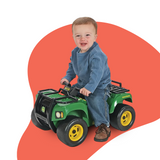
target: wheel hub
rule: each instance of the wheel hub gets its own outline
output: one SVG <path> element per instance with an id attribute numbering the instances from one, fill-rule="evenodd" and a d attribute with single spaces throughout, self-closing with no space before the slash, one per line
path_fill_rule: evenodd
<path id="1" fill-rule="evenodd" d="M 121 119 L 121 124 L 124 126 L 128 126 L 132 119 L 132 115 L 130 111 L 126 111 L 122 114 Z"/>
<path id="2" fill-rule="evenodd" d="M 72 141 L 77 141 L 82 137 L 84 130 L 83 132 L 83 128 L 80 124 L 76 124 L 72 126 L 69 131 L 69 139 Z"/>

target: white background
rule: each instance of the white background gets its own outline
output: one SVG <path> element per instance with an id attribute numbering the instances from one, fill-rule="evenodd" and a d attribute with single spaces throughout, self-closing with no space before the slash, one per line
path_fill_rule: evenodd
<path id="1" fill-rule="evenodd" d="M 77 18 L 83 16 L 89 16 L 100 22 L 107 22 L 121 27 L 137 35 L 152 45 L 157 50 L 160 52 L 160 4 L 158 0 L 135 0 L 131 1 L 125 0 L 110 1 L 104 0 L 92 1 L 82 0 L 77 1 L 71 0 L 46 1 L 38 0 L 30 0 L 26 1 L 18 0 L 11 1 L 12 0 L 0 1 L 0 102 L 0 148 L 0 160 L 17 160 L 17 149 L 19 141 L 30 121 L 30 116 L 33 105 L 33 98 L 28 81 L 27 72 L 28 60 L 33 49 L 40 40 L 49 33 L 58 28 L 72 23 Z M 143 159 L 148 160 L 152 159 L 156 160 L 160 160 L 160 155 L 159 151 L 160 145 L 160 119 L 157 121 L 130 131 L 117 137 L 108 143 L 93 155 L 89 160 L 96 160 L 101 158 L 104 159 L 120 160 L 127 159 L 131 160 L 136 159 Z"/>

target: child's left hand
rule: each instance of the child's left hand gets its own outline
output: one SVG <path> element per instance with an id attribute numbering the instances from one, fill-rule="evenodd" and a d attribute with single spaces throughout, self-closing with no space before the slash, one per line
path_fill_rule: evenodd
<path id="1" fill-rule="evenodd" d="M 80 91 L 80 93 L 84 95 L 85 96 L 89 96 L 89 95 L 91 92 L 85 88 L 81 88 Z"/>

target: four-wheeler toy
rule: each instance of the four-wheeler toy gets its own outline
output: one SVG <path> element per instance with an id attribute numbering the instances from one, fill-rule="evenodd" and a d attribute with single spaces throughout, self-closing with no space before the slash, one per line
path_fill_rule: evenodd
<path id="1" fill-rule="evenodd" d="M 91 117 L 87 107 L 87 103 L 83 96 L 81 97 L 79 93 L 79 88 L 75 87 L 71 87 L 71 85 L 65 83 L 64 89 L 60 88 L 59 91 L 52 89 L 40 90 L 36 96 L 35 106 L 32 111 L 31 118 L 34 125 L 43 130 L 53 130 L 57 135 L 60 140 L 65 144 L 72 147 L 76 146 L 82 143 L 85 139 L 87 135 L 88 131 L 88 127 L 89 127 L 95 124 Z M 122 88 L 122 84 L 120 82 L 112 81 L 113 82 L 111 86 L 110 96 L 107 101 L 109 105 L 110 116 L 110 120 L 111 126 L 119 130 L 124 131 L 130 129 L 133 124 L 135 120 L 135 113 L 134 109 L 130 106 L 122 103 L 124 100 L 132 102 L 132 97 L 128 89 Z M 119 84 L 114 86 L 113 83 Z"/>

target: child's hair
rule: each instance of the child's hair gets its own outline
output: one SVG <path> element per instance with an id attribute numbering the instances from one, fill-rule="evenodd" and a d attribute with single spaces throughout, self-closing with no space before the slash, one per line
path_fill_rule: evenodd
<path id="1" fill-rule="evenodd" d="M 93 24 L 93 25 L 95 29 L 97 35 L 97 24 L 95 20 L 89 17 L 79 17 L 81 18 L 77 18 L 72 24 L 72 33 L 73 31 L 73 26 L 76 25 L 89 24 Z"/>

